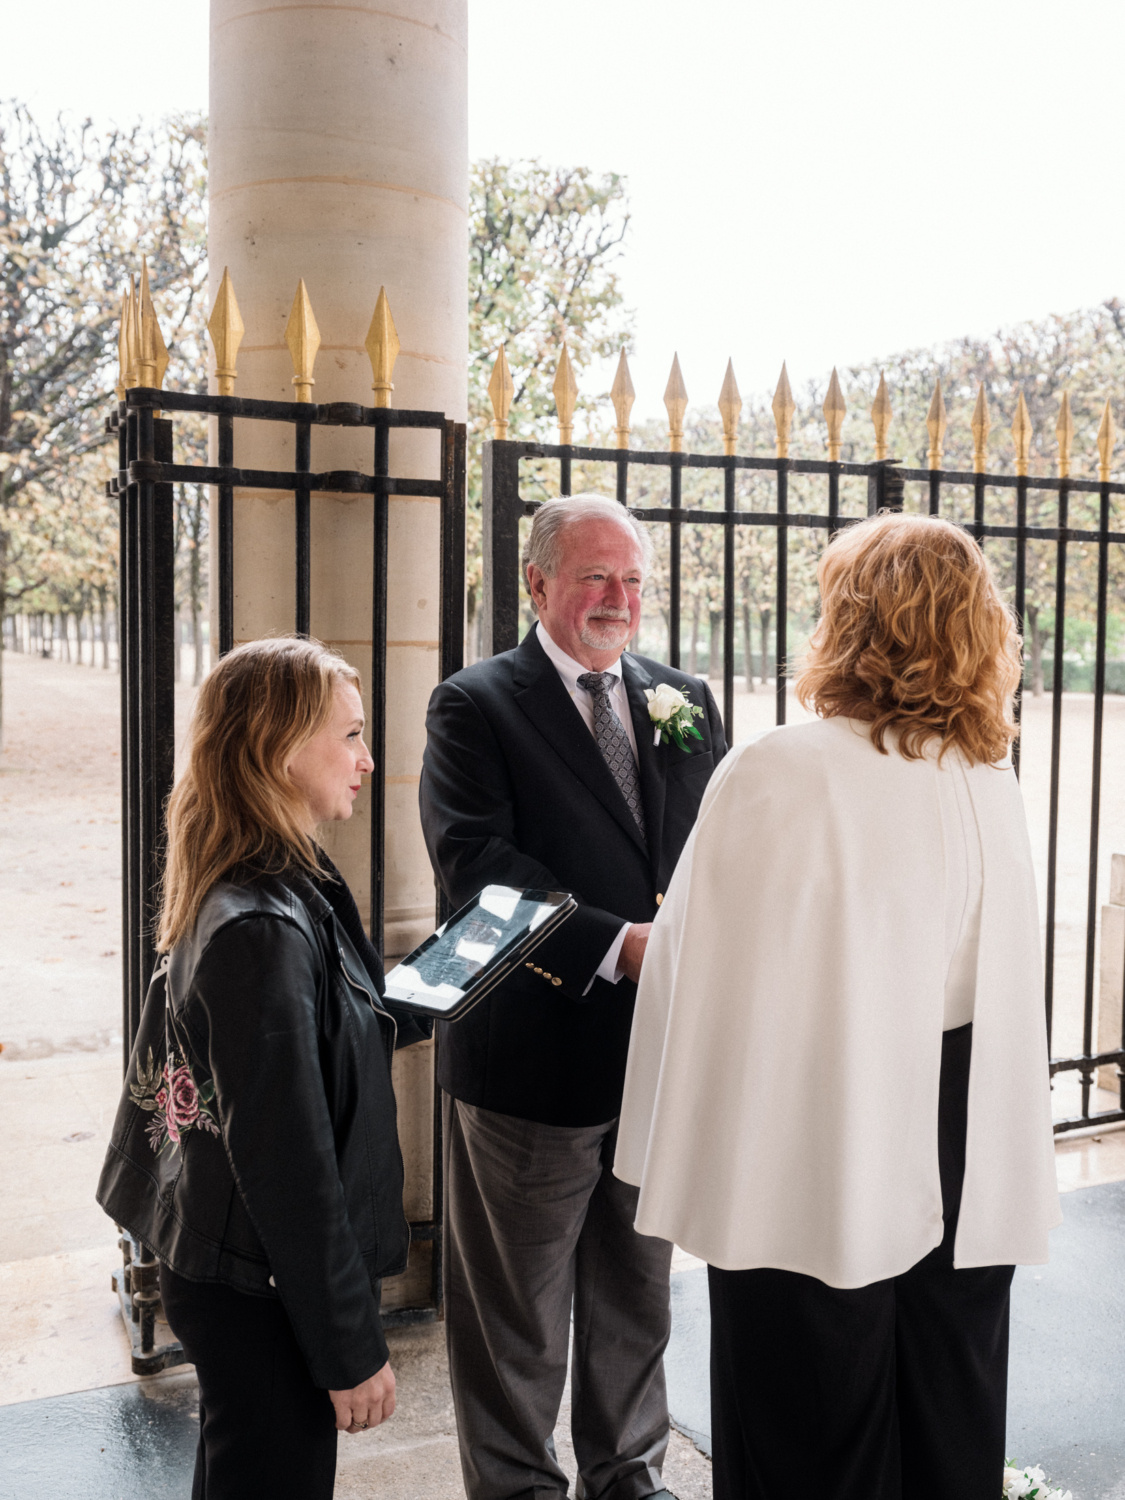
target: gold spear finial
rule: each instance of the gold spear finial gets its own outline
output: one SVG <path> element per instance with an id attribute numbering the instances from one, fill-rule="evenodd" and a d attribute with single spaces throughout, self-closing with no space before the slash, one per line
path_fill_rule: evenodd
<path id="1" fill-rule="evenodd" d="M 723 433 L 724 455 L 733 456 L 737 451 L 738 422 L 743 403 L 734 373 L 732 360 L 728 358 L 728 364 L 718 399 L 718 405 L 723 424 Z"/>
<path id="2" fill-rule="evenodd" d="M 947 423 L 947 414 L 941 387 L 940 377 L 937 377 L 926 420 L 926 425 L 930 441 L 928 459 L 929 468 L 933 471 L 942 467 L 942 454 Z"/>
<path id="3" fill-rule="evenodd" d="M 1058 446 L 1058 469 L 1059 477 L 1068 477 L 1070 473 L 1071 451 L 1074 429 L 1074 425 L 1068 391 L 1064 391 L 1061 398 L 1059 414 L 1056 424 L 1056 435 Z"/>
<path id="4" fill-rule="evenodd" d="M 573 441 L 573 419 L 578 391 L 577 383 L 564 335 L 552 389 L 555 398 L 558 424 L 558 440 L 560 445 L 570 445 Z"/>
<path id="5" fill-rule="evenodd" d="M 142 257 L 142 264 L 140 281 L 138 374 L 140 386 L 148 388 L 156 384 L 156 350 L 152 332 L 156 319 L 151 297 L 147 267 L 147 257 Z"/>
<path id="6" fill-rule="evenodd" d="M 293 384 L 296 388 L 296 402 L 307 403 L 312 401 L 311 389 L 314 384 L 313 373 L 314 362 L 321 343 L 321 337 L 304 281 L 301 277 L 297 287 L 286 328 L 285 336 L 294 370 Z"/>
<path id="7" fill-rule="evenodd" d="M 629 421 L 631 410 L 635 400 L 635 391 L 632 383 L 625 350 L 623 347 L 620 352 L 619 361 L 610 394 L 617 420 L 615 432 L 617 449 L 625 449 L 629 447 L 630 430 Z"/>
<path id="8" fill-rule="evenodd" d="M 1033 431 L 1023 391 L 1019 391 L 1016 410 L 1011 429 L 1016 453 L 1016 476 L 1024 476 L 1028 475 L 1031 442 Z"/>
<path id="9" fill-rule="evenodd" d="M 215 372 L 219 395 L 229 396 L 234 394 L 234 381 L 237 377 L 236 359 L 245 330 L 233 289 L 228 269 L 225 268 L 207 327 L 215 350 L 216 366 Z"/>
<path id="10" fill-rule="evenodd" d="M 123 294 L 121 308 L 118 342 L 118 354 L 119 370 L 115 393 L 119 402 L 124 400 L 126 390 L 130 384 L 130 374 L 133 361 L 130 353 L 132 312 L 132 292 L 131 283 Z"/>
<path id="11" fill-rule="evenodd" d="M 507 361 L 505 343 L 501 342 L 487 388 L 493 411 L 493 434 L 495 439 L 504 440 L 508 438 L 508 414 L 514 394 L 514 384 Z"/>
<path id="12" fill-rule="evenodd" d="M 1099 456 L 1099 480 L 1104 483 L 1109 482 L 1112 464 L 1112 458 L 1116 437 L 1116 428 L 1110 401 L 1107 397 L 1104 407 L 1097 435 L 1097 444 Z"/>
<path id="13" fill-rule="evenodd" d="M 688 398 L 678 360 L 678 353 L 674 353 L 673 361 L 663 400 L 668 414 L 669 424 L 669 452 L 683 452 L 683 421 L 687 406 Z"/>
<path id="14" fill-rule="evenodd" d="M 140 339 L 138 359 L 138 385 L 160 389 L 169 363 L 169 355 L 159 325 L 151 295 L 147 266 L 147 258 L 143 257 L 140 288 L 139 315 L 139 327 Z"/>
<path id="15" fill-rule="evenodd" d="M 130 327 L 129 346 L 130 360 L 128 384 L 132 389 L 140 385 L 140 304 L 138 280 L 134 273 L 130 278 Z"/>
<path id="16" fill-rule="evenodd" d="M 978 395 L 971 422 L 971 427 L 974 443 L 974 471 L 980 473 L 987 471 L 987 442 L 991 424 L 989 409 L 983 381 L 978 390 Z"/>
<path id="17" fill-rule="evenodd" d="M 393 391 L 392 376 L 401 346 L 384 288 L 381 286 L 376 305 L 364 344 L 372 365 L 373 377 L 374 407 L 391 407 L 391 395 Z"/>
<path id="18" fill-rule="evenodd" d="M 788 455 L 791 425 L 796 408 L 787 373 L 786 364 L 783 360 L 783 365 L 772 403 L 776 432 L 776 457 L 785 459 Z"/>
<path id="19" fill-rule="evenodd" d="M 875 430 L 875 460 L 879 461 L 887 459 L 887 436 L 893 413 L 884 375 L 881 370 L 879 385 L 870 412 L 871 419 Z"/>
<path id="20" fill-rule="evenodd" d="M 835 366 L 832 373 L 827 393 L 822 408 L 828 428 L 828 458 L 830 462 L 839 461 L 840 457 L 842 423 L 846 412 L 846 405 Z"/>

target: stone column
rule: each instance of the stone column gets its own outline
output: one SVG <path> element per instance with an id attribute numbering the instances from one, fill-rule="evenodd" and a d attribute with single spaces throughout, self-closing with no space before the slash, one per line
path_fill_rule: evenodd
<path id="1" fill-rule="evenodd" d="M 467 395 L 467 0 L 306 0 L 301 4 L 265 8 L 249 0 L 211 0 L 209 238 L 212 300 L 227 266 L 245 325 L 235 390 L 242 397 L 293 399 L 292 367 L 283 335 L 299 277 L 304 278 L 321 335 L 312 400 L 372 402 L 372 374 L 363 345 L 381 285 L 385 287 L 402 346 L 394 374 L 393 406 L 437 410 L 464 421 Z M 438 671 L 439 503 L 398 497 L 390 500 L 385 941 L 388 957 L 406 952 L 433 927 L 434 889 L 416 812 L 426 703 Z M 341 650 L 370 682 L 372 509 L 370 498 L 312 496 L 311 632 Z M 238 642 L 294 626 L 294 501 L 268 492 L 236 491 L 234 635 Z M 429 1216 L 429 1056 L 420 1048 L 400 1059 L 400 1106 L 411 1218 Z M 369 899 L 367 794 L 350 822 L 327 831 L 326 840 L 365 912 Z M 292 428 L 238 422 L 234 457 L 239 466 L 293 468 Z M 312 469 L 373 468 L 371 431 L 312 429 Z M 392 474 L 437 477 L 438 439 L 436 433 L 394 433 L 390 444 Z"/>

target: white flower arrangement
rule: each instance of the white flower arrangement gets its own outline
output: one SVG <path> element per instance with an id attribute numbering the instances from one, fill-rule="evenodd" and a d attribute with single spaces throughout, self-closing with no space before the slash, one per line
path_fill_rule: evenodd
<path id="1" fill-rule="evenodd" d="M 1003 1470 L 1003 1500 L 1072 1500 L 1071 1492 L 1049 1486 L 1043 1470 L 1039 1465 L 1020 1469 L 1009 1466 Z"/>
<path id="2" fill-rule="evenodd" d="M 658 746 L 662 740 L 666 743 L 675 742 L 679 749 L 688 751 L 686 740 L 688 736 L 702 740 L 702 735 L 692 721 L 697 717 L 702 717 L 704 709 L 689 702 L 685 694 L 666 683 L 660 683 L 656 690 L 645 689 L 649 715 L 655 726 L 653 745 Z"/>

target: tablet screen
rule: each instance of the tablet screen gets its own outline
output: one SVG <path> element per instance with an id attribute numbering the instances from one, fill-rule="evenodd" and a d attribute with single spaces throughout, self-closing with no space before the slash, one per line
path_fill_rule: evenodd
<path id="1" fill-rule="evenodd" d="M 386 976 L 387 998 L 424 1004 L 430 1010 L 451 1010 L 461 1003 L 474 981 L 503 962 L 518 945 L 558 911 L 561 904 L 570 900 L 565 894 L 492 885 L 485 888 L 473 903 L 461 910 Z"/>

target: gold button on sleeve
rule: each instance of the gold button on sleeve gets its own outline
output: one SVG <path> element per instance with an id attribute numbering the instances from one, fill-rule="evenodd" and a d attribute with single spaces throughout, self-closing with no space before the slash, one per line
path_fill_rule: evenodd
<path id="1" fill-rule="evenodd" d="M 551 981 L 553 985 L 557 987 L 562 985 L 562 978 L 556 976 Z"/>
<path id="2" fill-rule="evenodd" d="M 657 893 L 656 898 L 656 903 L 658 907 L 662 904 L 664 897 L 662 893 Z"/>

